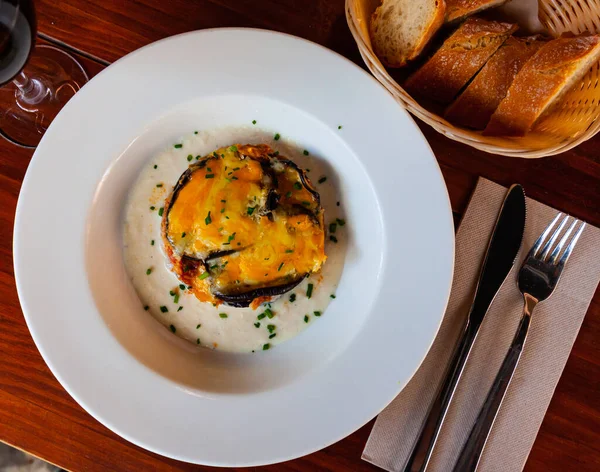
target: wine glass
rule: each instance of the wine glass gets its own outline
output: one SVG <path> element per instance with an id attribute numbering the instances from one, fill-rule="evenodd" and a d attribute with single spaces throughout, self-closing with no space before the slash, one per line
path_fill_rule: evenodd
<path id="1" fill-rule="evenodd" d="M 33 0 L 0 0 L 0 135 L 20 147 L 35 148 L 51 122 L 66 103 L 88 80 L 88 76 L 77 60 L 65 51 L 50 45 L 35 45 L 36 33 L 36 19 Z"/>

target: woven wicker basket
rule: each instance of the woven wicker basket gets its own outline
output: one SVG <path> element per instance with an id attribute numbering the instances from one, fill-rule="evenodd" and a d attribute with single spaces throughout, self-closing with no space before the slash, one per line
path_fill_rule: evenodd
<path id="1" fill-rule="evenodd" d="M 573 87 L 549 113 L 543 115 L 533 130 L 524 137 L 514 138 L 484 136 L 479 132 L 454 126 L 443 118 L 424 108 L 407 93 L 392 77 L 373 52 L 369 34 L 369 21 L 374 10 L 380 4 L 380 0 L 346 0 L 346 12 L 348 24 L 358 46 L 363 59 L 372 73 L 395 98 L 409 111 L 447 137 L 487 152 L 515 157 L 532 158 L 544 157 L 560 153 L 572 148 L 595 135 L 600 129 L 600 62 L 594 65 L 577 86 Z M 539 19 L 549 34 L 556 36 L 568 31 L 578 34 L 587 31 L 600 34 L 600 0 L 539 0 Z"/>

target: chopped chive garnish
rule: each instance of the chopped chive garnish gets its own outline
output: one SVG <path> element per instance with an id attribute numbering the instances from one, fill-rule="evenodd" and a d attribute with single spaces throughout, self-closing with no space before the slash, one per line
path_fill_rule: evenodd
<path id="1" fill-rule="evenodd" d="M 309 283 L 307 288 L 306 297 L 310 299 L 312 295 L 314 286 L 312 283 Z"/>
<path id="2" fill-rule="evenodd" d="M 269 338 L 270 339 L 274 338 L 275 336 L 276 338 L 276 333 L 274 333 L 270 335 Z"/>
<path id="3" fill-rule="evenodd" d="M 211 270 L 217 269 L 215 268 L 218 268 L 218 265 L 216 264 L 212 265 L 210 267 Z"/>
<path id="4" fill-rule="evenodd" d="M 338 201 L 337 200 L 336 204 L 339 208 L 340 205 L 340 202 Z"/>
<path id="5" fill-rule="evenodd" d="M 223 319 L 228 318 L 228 315 L 225 313 L 219 313 L 219 317 Z"/>
<path id="6" fill-rule="evenodd" d="M 309 322 L 309 317 L 310 316 L 306 315 L 304 317 L 304 322 L 307 323 Z"/>
<path id="7" fill-rule="evenodd" d="M 272 319 L 275 315 L 268 307 L 264 312 L 269 319 Z"/>
<path id="8" fill-rule="evenodd" d="M 335 294 L 331 294 L 330 297 L 331 299 L 335 299 L 336 297 L 336 295 Z"/>
<path id="9" fill-rule="evenodd" d="M 198 131 L 194 131 L 194 134 L 197 135 L 198 133 Z"/>
<path id="10" fill-rule="evenodd" d="M 157 169 L 159 167 L 156 165 L 154 165 L 154 169 Z"/>
<path id="11" fill-rule="evenodd" d="M 238 150 L 237 146 L 233 145 L 229 147 L 229 150 L 233 152 L 237 152 Z"/>
<path id="12" fill-rule="evenodd" d="M 180 293 L 176 293 L 174 297 L 173 303 L 174 302 L 176 305 L 179 301 L 180 295 L 178 294 Z"/>
<path id="13" fill-rule="evenodd" d="M 285 253 L 289 253 L 287 254 L 292 253 L 295 251 L 293 250 L 289 249 L 285 251 Z"/>
<path id="14" fill-rule="evenodd" d="M 280 154 L 279 151 L 275 151 L 273 154 L 274 157 L 276 157 Z"/>
<path id="15" fill-rule="evenodd" d="M 286 194 L 286 197 L 289 198 L 292 196 L 292 192 L 290 191 L 289 190 Z"/>
<path id="16" fill-rule="evenodd" d="M 332 242 L 337 243 L 338 241 L 338 240 L 335 236 L 331 235 L 330 234 L 330 238 L 329 238 Z"/>
<path id="17" fill-rule="evenodd" d="M 261 326 L 261 323 L 259 322 L 255 322 L 254 325 L 257 329 L 258 328 Z"/>
<path id="18" fill-rule="evenodd" d="M 225 208 L 222 208 L 220 211 L 220 213 L 224 213 L 225 212 Z"/>
<path id="19" fill-rule="evenodd" d="M 307 167 L 306 172 L 310 172 L 310 169 L 308 168 Z"/>
<path id="20" fill-rule="evenodd" d="M 225 180 L 229 182 L 230 184 L 232 181 L 232 180 L 226 177 Z"/>
<path id="21" fill-rule="evenodd" d="M 294 185 L 293 185 L 296 190 L 301 190 L 302 188 L 302 186 L 299 182 L 295 182 Z"/>
<path id="22" fill-rule="evenodd" d="M 205 278 L 209 277 L 209 273 L 207 272 L 205 272 L 203 273 L 197 277 L 201 280 L 207 279 Z"/>
<path id="23" fill-rule="evenodd" d="M 170 291 L 169 292 L 170 296 L 175 296 L 176 294 L 176 292 L 172 290 Z"/>
<path id="24" fill-rule="evenodd" d="M 150 206 L 150 210 L 153 211 L 155 210 L 155 206 Z"/>
<path id="25" fill-rule="evenodd" d="M 196 329 L 199 329 L 201 326 L 201 324 L 198 324 L 196 327 Z"/>
<path id="26" fill-rule="evenodd" d="M 149 310 L 149 306 L 147 304 L 145 307 L 144 305 L 144 310 L 147 311 Z"/>
<path id="27" fill-rule="evenodd" d="M 196 158 L 196 160 L 200 160 L 201 156 L 199 155 L 197 155 Z"/>
<path id="28" fill-rule="evenodd" d="M 158 215 L 162 217 L 164 212 L 164 207 L 161 207 L 158 212 Z"/>
<path id="29" fill-rule="evenodd" d="M 268 343 L 264 344 L 262 349 L 264 350 L 268 350 L 270 349 L 270 345 L 271 344 Z"/>
<path id="30" fill-rule="evenodd" d="M 155 187 L 159 188 L 163 187 L 163 184 L 161 183 L 155 185 L 157 186 Z"/>
<path id="31" fill-rule="evenodd" d="M 213 173 L 209 174 L 206 174 L 205 177 L 207 179 L 211 179 L 215 177 L 215 174 L 211 174 Z"/>
<path id="32" fill-rule="evenodd" d="M 183 145 L 181 144 L 175 144 L 174 147 L 175 149 L 179 149 L 183 147 Z"/>
<path id="33" fill-rule="evenodd" d="M 187 156 L 187 160 L 190 161 L 193 159 L 193 154 L 192 156 L 191 154 Z"/>
<path id="34" fill-rule="evenodd" d="M 224 154 L 223 154 L 220 155 L 223 160 L 225 156 Z"/>
<path id="35" fill-rule="evenodd" d="M 179 287 L 181 290 L 185 290 L 186 288 L 187 287 L 183 284 L 180 284 Z"/>
<path id="36" fill-rule="evenodd" d="M 221 200 L 222 203 L 226 203 L 226 200 Z"/>
<path id="37" fill-rule="evenodd" d="M 252 123 L 254 125 L 258 122 L 255 120 L 253 120 Z"/>
<path id="38" fill-rule="evenodd" d="M 236 167 L 231 170 L 235 171 L 240 170 L 240 167 Z"/>
<path id="39" fill-rule="evenodd" d="M 247 209 L 247 213 L 248 215 L 252 215 L 256 207 L 248 207 Z"/>
<path id="40" fill-rule="evenodd" d="M 329 231 L 330 233 L 334 233 L 336 232 L 337 224 L 335 223 L 331 223 L 329 226 Z"/>
<path id="41" fill-rule="evenodd" d="M 266 316 L 266 314 L 264 313 L 262 313 L 258 315 L 257 318 L 259 320 L 261 320 L 265 318 Z"/>
<path id="42" fill-rule="evenodd" d="M 320 317 L 321 316 L 321 312 L 319 311 L 315 311 L 313 312 L 316 317 Z"/>
<path id="43" fill-rule="evenodd" d="M 272 333 L 276 328 L 276 326 L 271 324 L 267 325 L 267 328 L 270 333 Z"/>
<path id="44" fill-rule="evenodd" d="M 168 312 L 168 308 L 165 306 L 161 306 L 160 309 L 161 312 L 164 313 Z"/>
<path id="45" fill-rule="evenodd" d="M 181 238 L 185 238 L 186 234 L 184 231 L 181 236 Z"/>
<path id="46" fill-rule="evenodd" d="M 280 271 L 284 264 L 284 262 L 283 262 L 279 265 L 278 270 L 279 271 Z"/>
<path id="47" fill-rule="evenodd" d="M 176 328 L 175 326 L 171 324 L 170 326 L 170 330 L 174 333 L 176 332 Z"/>
<path id="48" fill-rule="evenodd" d="M 342 129 L 342 125 L 339 125 L 338 128 L 338 130 L 341 130 Z"/>
<path id="49" fill-rule="evenodd" d="M 277 132 L 274 136 L 274 140 L 278 141 L 280 138 L 280 134 L 278 133 Z"/>
<path id="50" fill-rule="evenodd" d="M 339 226 L 344 226 L 346 224 L 345 220 L 337 218 L 336 221 Z"/>
<path id="51" fill-rule="evenodd" d="M 152 268 L 148 268 L 146 272 L 147 275 L 150 275 L 152 272 Z"/>
<path id="52" fill-rule="evenodd" d="M 302 201 L 302 205 L 307 206 L 307 207 L 310 206 L 310 202 L 306 201 Z"/>
<path id="53" fill-rule="evenodd" d="M 183 308 L 183 306 L 179 306 L 177 312 L 180 312 Z"/>
<path id="54" fill-rule="evenodd" d="M 234 240 L 236 235 L 236 232 L 232 233 L 228 238 L 229 243 L 230 242 Z"/>
<path id="55" fill-rule="evenodd" d="M 235 176 L 232 176 L 231 179 L 233 180 L 237 180 L 239 179 Z"/>
<path id="56" fill-rule="evenodd" d="M 324 183 L 327 179 L 327 178 L 328 177 L 325 176 L 321 177 L 318 181 L 319 185 L 320 184 Z"/>
<path id="57" fill-rule="evenodd" d="M 212 172 L 212 169 L 210 167 L 206 167 L 206 171 L 208 172 Z"/>
<path id="58" fill-rule="evenodd" d="M 215 158 L 219 158 L 219 156 L 216 152 L 215 150 L 213 153 L 213 155 Z"/>
<path id="59" fill-rule="evenodd" d="M 206 218 L 205 219 L 205 224 L 207 225 L 211 224 L 212 220 L 211 219 L 211 212 L 209 211 Z"/>
<path id="60" fill-rule="evenodd" d="M 200 342 L 200 340 L 201 339 L 197 338 L 197 345 L 198 345 L 202 344 Z"/>
<path id="61" fill-rule="evenodd" d="M 296 299 L 296 296 L 293 292 L 289 297 L 289 301 L 293 303 Z"/>
<path id="62" fill-rule="evenodd" d="M 155 240 L 151 240 L 151 245 L 154 246 L 155 244 Z"/>
<path id="63" fill-rule="evenodd" d="M 309 155 L 309 152 L 306 150 L 304 150 L 303 153 L 306 157 L 307 156 Z"/>

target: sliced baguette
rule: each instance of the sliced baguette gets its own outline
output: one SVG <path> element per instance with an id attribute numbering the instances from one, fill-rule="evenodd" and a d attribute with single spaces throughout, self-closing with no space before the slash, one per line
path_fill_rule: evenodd
<path id="1" fill-rule="evenodd" d="M 486 126 L 494 112 L 506 94 L 516 75 L 526 62 L 545 42 L 534 39 L 509 37 L 506 41 L 489 60 L 472 81 L 446 111 L 445 118 L 454 124 L 475 129 L 483 130 Z"/>
<path id="2" fill-rule="evenodd" d="M 543 113 L 547 111 L 575 84 L 579 81 L 600 58 L 600 36 L 563 37 L 550 41 L 541 47 L 526 63 L 516 76 L 507 93 L 492 116 L 484 132 L 485 135 L 504 136 L 522 136 L 528 132 Z"/>
<path id="3" fill-rule="evenodd" d="M 487 9 L 505 4 L 507 0 L 446 0 L 447 5 L 445 21 L 448 22 L 461 21 L 467 17 L 475 14 Z"/>
<path id="4" fill-rule="evenodd" d="M 381 5 L 374 12 L 371 19 L 371 39 L 375 53 L 386 67 L 402 67 L 409 61 L 417 57 L 434 34 L 443 23 L 445 12 L 445 0 L 383 0 Z"/>
<path id="5" fill-rule="evenodd" d="M 445 104 L 449 104 L 460 91 L 483 66 L 487 61 L 517 28 L 514 24 L 485 20 L 473 17 L 467 20 L 445 41 L 441 47 L 424 65 L 408 78 L 405 84 L 405 89 L 412 94 Z"/>

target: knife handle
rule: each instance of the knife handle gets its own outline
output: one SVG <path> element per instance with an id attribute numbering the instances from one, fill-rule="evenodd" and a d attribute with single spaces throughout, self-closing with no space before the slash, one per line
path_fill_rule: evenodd
<path id="1" fill-rule="evenodd" d="M 422 426 L 418 437 L 413 447 L 410 455 L 404 467 L 404 472 L 422 472 L 426 469 L 453 396 L 478 332 L 478 327 L 474 327 L 472 323 L 467 322 L 445 374 L 445 378 L 436 395 L 431 405 L 427 416 Z"/>
<path id="2" fill-rule="evenodd" d="M 482 453 L 507 390 L 519 361 L 527 336 L 532 312 L 536 302 L 532 300 L 527 300 L 520 323 L 512 343 L 482 407 L 466 442 L 454 467 L 453 472 L 472 472 L 477 469 Z"/>

